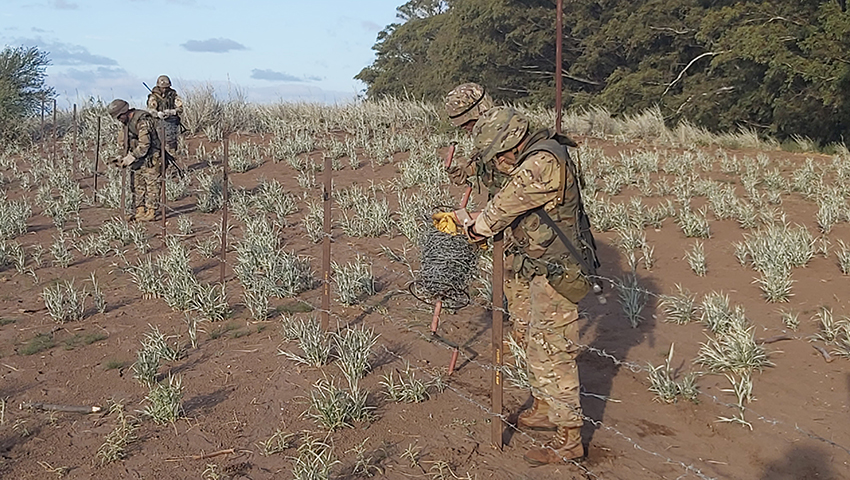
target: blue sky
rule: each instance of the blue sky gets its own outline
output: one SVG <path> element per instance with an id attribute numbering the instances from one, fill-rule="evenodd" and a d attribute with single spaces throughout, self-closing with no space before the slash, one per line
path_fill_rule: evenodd
<path id="1" fill-rule="evenodd" d="M 365 86 L 352 77 L 375 59 L 372 47 L 380 30 L 396 20 L 396 8 L 407 0 L 315 0 L 309 1 L 271 0 L 2 0 L 0 11 L 0 41 L 7 46 L 35 45 L 49 52 L 52 64 L 48 69 L 48 83 L 57 89 L 61 107 L 92 96 L 108 101 L 115 97 L 122 97 L 137 105 L 147 96 L 143 81 L 152 87 L 160 74 L 168 74 L 178 92 L 199 84 L 210 83 L 225 96 L 229 85 L 241 88 L 252 102 L 286 101 L 345 102 L 353 98 Z"/>

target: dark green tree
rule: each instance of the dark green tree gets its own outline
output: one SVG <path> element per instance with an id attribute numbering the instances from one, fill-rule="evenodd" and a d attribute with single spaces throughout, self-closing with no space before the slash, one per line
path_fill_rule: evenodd
<path id="1" fill-rule="evenodd" d="M 24 130 L 23 123 L 38 111 L 42 101 L 52 98 L 54 94 L 53 89 L 45 84 L 46 68 L 49 64 L 48 54 L 34 47 L 23 47 L 13 48 L 6 46 L 0 53 L 0 139 L 8 141 L 21 135 Z"/>
<path id="2" fill-rule="evenodd" d="M 747 127 L 783 138 L 798 134 L 822 141 L 841 141 L 850 111 L 850 47 L 850 16 L 834 1 L 794 0 L 755 1 L 737 0 L 569 0 L 564 2 L 564 55 L 565 105 L 602 105 L 615 114 L 630 114 L 657 106 L 671 125 L 684 119 L 718 131 Z M 554 100 L 554 50 L 555 0 L 412 0 L 399 8 L 399 22 L 382 31 L 374 48 L 377 59 L 356 76 L 368 85 L 368 96 L 410 96 L 438 101 L 455 85 L 468 80 L 482 83 L 496 100 L 533 102 L 551 106 Z"/>

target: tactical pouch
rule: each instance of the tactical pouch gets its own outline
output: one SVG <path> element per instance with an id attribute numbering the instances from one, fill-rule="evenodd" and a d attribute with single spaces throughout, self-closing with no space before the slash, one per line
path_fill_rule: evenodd
<path id="1" fill-rule="evenodd" d="M 585 276 L 582 274 L 580 266 L 572 263 L 568 263 L 561 269 L 560 273 L 551 274 L 546 278 L 555 291 L 574 304 L 578 304 L 581 299 L 583 299 L 590 290 L 590 284 Z"/>
<path id="2" fill-rule="evenodd" d="M 572 262 L 566 262 L 558 261 L 554 262 L 532 258 L 524 254 L 515 254 L 513 260 L 511 268 L 520 276 L 530 281 L 535 276 L 542 275 L 546 276 L 547 280 L 554 290 L 571 302 L 576 304 L 587 295 L 591 287 L 589 282 L 582 272 L 580 266 Z"/>

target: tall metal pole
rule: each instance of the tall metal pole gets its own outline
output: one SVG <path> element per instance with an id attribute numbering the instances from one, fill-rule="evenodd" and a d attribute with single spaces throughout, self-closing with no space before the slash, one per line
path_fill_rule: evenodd
<path id="1" fill-rule="evenodd" d="M 503 235 L 500 231 L 494 238 L 493 259 L 492 288 L 492 332 L 493 360 L 494 367 L 491 376 L 491 382 L 492 390 L 491 395 L 492 411 L 498 416 L 492 420 L 491 442 L 493 446 L 501 450 L 503 446 L 502 442 L 503 424 L 501 416 L 503 407 L 503 381 L 501 369 L 503 361 L 503 316 L 504 302 L 503 298 L 504 266 L 504 250 Z"/>
<path id="2" fill-rule="evenodd" d="M 122 167 L 121 190 L 121 203 L 120 208 L 121 212 L 120 214 L 123 219 L 127 220 L 126 200 L 127 182 L 127 167 Z M 123 149 L 124 157 L 129 153 L 129 128 L 127 123 L 123 127 L 123 138 L 124 142 Z"/>
<path id="3" fill-rule="evenodd" d="M 556 50 L 555 73 L 555 124 L 555 129 L 557 133 L 561 133 L 562 115 L 562 58 L 563 36 L 563 0 L 557 0 L 556 27 Z"/>
<path id="4" fill-rule="evenodd" d="M 323 222 L 323 256 L 322 260 L 323 282 L 323 287 L 321 321 L 322 329 L 327 330 L 329 326 L 330 314 L 330 282 L 331 260 L 331 232 L 332 226 L 331 222 L 332 196 L 332 164 L 330 156 L 325 156 L 324 169 L 323 204 L 324 209 Z"/>
<path id="5" fill-rule="evenodd" d="M 221 254 L 220 283 L 224 286 L 225 278 L 226 261 L 227 239 L 228 206 L 229 198 L 229 188 L 228 184 L 229 168 L 229 136 L 225 136 L 223 140 L 223 147 L 224 151 L 223 162 L 223 200 L 222 213 Z"/>
<path id="6" fill-rule="evenodd" d="M 161 188 L 161 194 L 160 205 L 162 221 L 162 238 L 164 243 L 166 240 L 166 169 L 167 164 L 165 136 L 165 122 L 161 120 L 158 134 L 161 148 L 161 180 L 160 184 Z"/>
<path id="7" fill-rule="evenodd" d="M 97 120 L 96 143 L 95 147 L 94 170 L 94 175 L 93 196 L 96 203 L 97 197 L 97 185 L 98 179 L 99 157 L 100 150 L 101 128 L 101 117 L 98 116 Z"/>

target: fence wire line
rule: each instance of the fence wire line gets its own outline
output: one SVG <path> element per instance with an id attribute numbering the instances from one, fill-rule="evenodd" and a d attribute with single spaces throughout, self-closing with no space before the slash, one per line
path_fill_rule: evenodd
<path id="1" fill-rule="evenodd" d="M 567 404 L 566 406 L 586 421 L 594 425 L 597 429 L 601 428 L 611 432 L 627 441 L 634 448 L 658 458 L 671 465 L 677 465 L 703 480 L 716 480 L 704 474 L 696 467 L 671 458 L 646 448 L 637 443 L 628 435 L 609 425 L 589 417 Z M 471 394 L 465 392 L 447 383 L 446 387 L 462 398 L 466 400 L 492 416 L 497 417 L 510 428 L 518 432 L 524 437 L 529 438 L 533 444 L 544 447 L 556 452 L 553 448 L 539 442 L 520 430 L 509 421 L 509 417 L 500 412 L 493 412 L 489 407 L 485 406 L 471 398 Z M 430 343 L 438 345 L 449 350 L 453 350 L 453 348 L 441 342 L 432 342 L 422 333 L 404 326 L 394 317 L 386 315 L 391 321 L 409 332 L 414 333 L 426 339 Z M 404 361 L 415 369 L 433 378 L 433 374 L 419 367 L 400 355 L 388 349 L 385 345 L 381 344 L 382 348 L 395 357 Z M 320 313 L 327 313 L 345 325 L 348 321 L 332 311 L 326 311 L 316 307 L 303 300 L 297 300 L 314 308 Z M 567 462 L 578 466 L 586 473 L 596 478 L 601 478 L 575 460 L 561 458 Z M 538 395 L 549 399 L 549 401 L 564 404 L 560 400 L 531 387 Z M 491 365 L 486 365 L 473 360 L 474 363 L 489 370 L 496 369 Z M 581 395 L 597 398 L 605 398 L 605 396 L 582 392 Z M 387 294 L 403 293 L 403 290 L 395 290 Z"/>
<path id="2" fill-rule="evenodd" d="M 711 399 L 716 404 L 737 409 L 745 413 L 749 412 L 759 420 L 774 426 L 781 425 L 791 428 L 811 438 L 841 449 L 850 455 L 850 449 L 814 433 L 803 429 L 796 424 L 792 426 L 786 422 L 765 416 L 746 406 L 726 402 L 713 395 L 704 392 L 700 390 L 699 394 Z M 602 358 L 608 359 L 617 367 L 625 367 L 633 373 L 649 372 L 646 368 L 640 364 L 621 359 L 603 349 L 575 342 L 575 345 Z M 427 342 L 436 344 L 453 352 L 454 348 L 442 342 L 434 342 L 434 337 L 426 335 L 418 330 L 405 326 L 403 322 L 390 315 L 386 314 L 389 319 L 407 331 L 415 334 Z M 458 351 L 465 362 L 476 365 L 484 370 L 494 370 L 498 368 L 490 364 L 481 362 L 470 356 L 458 347 Z M 509 314 L 508 310 L 488 303 L 476 301 L 472 302 L 482 308 L 488 309 L 499 308 L 504 314 Z M 606 396 L 582 391 L 581 395 L 607 401 L 611 399 Z M 397 277 L 402 277 L 406 273 L 383 266 L 383 270 Z M 641 289 L 646 294 L 663 300 L 665 295 L 655 293 L 645 289 Z M 607 281 L 613 285 L 617 285 L 619 281 L 603 276 L 597 276 L 596 278 Z M 387 295 L 408 294 L 406 290 L 391 290 Z M 338 242 L 334 244 L 338 246 L 344 246 L 353 253 L 358 253 L 349 245 Z M 597 423 L 607 429 L 613 428 L 592 419 L 587 419 L 596 426 Z M 624 438 L 629 438 L 614 428 L 613 431 Z M 305 301 L 298 299 L 320 312 L 321 310 Z M 405 258 L 405 264 L 412 272 L 412 268 Z M 329 313 L 339 319 L 339 315 Z M 214 227 L 215 224 L 204 226 Z"/>
<path id="3" fill-rule="evenodd" d="M 581 348 L 591 352 L 602 358 L 608 359 L 617 366 L 624 366 L 634 373 L 647 372 L 646 368 L 638 364 L 624 360 L 620 360 L 615 356 L 601 349 L 587 345 L 575 344 Z M 735 408 L 744 412 L 748 411 L 757 417 L 756 418 L 766 423 L 774 425 L 789 425 L 785 422 L 761 415 L 749 408 L 742 405 L 728 403 L 723 401 L 712 395 L 699 391 L 699 393 L 712 399 L 713 402 L 730 408 Z M 677 463 L 661 455 L 645 449 L 633 441 L 626 435 L 614 428 L 604 424 L 599 421 L 585 417 L 589 421 L 598 427 L 601 427 L 611 431 L 634 444 L 634 447 L 670 462 Z M 841 449 L 850 455 L 850 449 L 830 440 L 801 428 L 796 424 L 792 427 L 797 431 L 809 437 Z M 492 370 L 498 368 L 487 364 L 482 363 L 468 356 L 465 352 L 460 352 L 466 362 L 475 364 L 487 370 Z M 660 299 L 664 299 L 667 295 L 655 293 L 644 288 L 638 288 L 637 290 L 646 295 Z M 607 281 L 611 285 L 615 287 L 621 284 L 621 281 L 598 275 L 593 278 Z M 700 478 L 705 478 L 699 470 L 679 462 L 678 463 L 688 470 L 693 470 Z M 476 304 L 485 308 L 497 308 L 505 313 L 508 313 L 506 309 L 490 304 L 486 305 L 476 302 Z M 420 332 L 403 326 L 407 331 L 415 333 L 424 338 L 431 343 L 435 343 Z M 607 397 L 590 393 L 581 392 L 582 395 L 606 399 Z M 454 350 L 454 348 L 437 341 L 436 343 L 450 350 Z M 177 212 L 178 210 L 171 207 L 166 204 L 166 208 L 172 212 Z M 404 325 L 395 319 L 387 314 L 389 318 L 399 325 Z M 390 293 L 406 293 L 403 289 Z M 332 312 L 327 312 L 339 319 L 342 318 Z M 503 415 L 490 412 L 492 414 L 504 419 Z M 387 271 L 401 275 L 396 272 L 386 268 L 382 267 Z M 406 259 L 405 260 L 406 266 L 412 270 Z M 337 246 L 342 245 L 338 242 L 335 242 Z M 300 302 L 309 303 L 299 299 Z M 349 249 L 353 250 L 351 247 L 346 245 Z M 92 203 L 96 203 L 96 198 Z M 799 339 L 796 335 L 794 338 Z M 557 399 L 551 399 L 557 401 Z"/>
<path id="4" fill-rule="evenodd" d="M 797 424 L 791 425 L 790 423 L 763 415 L 746 406 L 726 402 L 711 394 L 706 393 L 700 390 L 698 393 L 710 399 L 715 403 L 730 408 L 738 409 L 744 413 L 748 412 L 755 416 L 757 420 L 774 426 L 779 425 L 798 431 L 813 439 L 817 440 L 838 448 L 850 454 L 850 449 L 833 441 L 801 428 Z M 633 373 L 648 373 L 648 369 L 640 364 L 620 359 L 604 350 L 592 346 L 574 342 L 575 345 L 610 361 L 618 367 L 623 366 L 627 368 Z M 454 350 L 454 348 L 442 342 L 434 342 L 434 337 L 429 337 L 421 332 L 405 326 L 402 321 L 386 314 L 394 323 L 432 343 L 439 345 L 448 350 Z M 499 368 L 489 364 L 483 363 L 467 355 L 462 349 L 458 348 L 459 353 L 465 361 L 476 365 L 486 370 L 493 370 Z M 487 303 L 474 302 L 482 308 L 498 308 L 505 314 L 509 315 L 507 309 Z M 380 268 L 396 276 L 404 276 L 403 272 L 392 270 L 385 266 Z M 610 399 L 605 396 L 586 392 L 582 392 L 583 396 Z M 407 290 L 395 290 L 387 293 L 387 295 L 399 293 L 406 294 Z M 614 280 L 600 275 L 598 278 L 617 284 Z M 650 294 L 660 298 L 665 296 L 646 291 Z M 343 245 L 351 251 L 356 252 L 350 245 Z M 410 269 L 410 265 L 405 265 Z M 549 332 L 555 334 L 558 332 Z"/>

